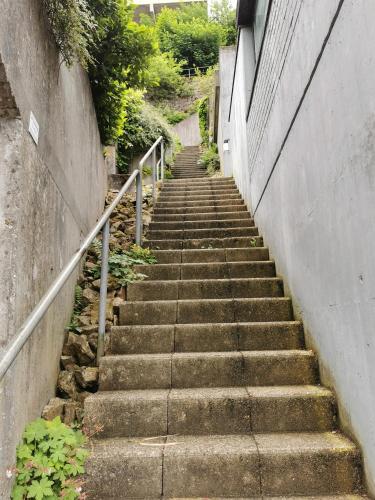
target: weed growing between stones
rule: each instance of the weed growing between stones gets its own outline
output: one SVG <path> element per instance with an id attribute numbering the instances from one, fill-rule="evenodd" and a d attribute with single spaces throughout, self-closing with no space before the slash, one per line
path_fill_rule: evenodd
<path id="1" fill-rule="evenodd" d="M 61 422 L 60 417 L 56 417 L 51 422 L 40 418 L 28 424 L 23 434 L 21 443 L 17 448 L 17 460 L 15 469 L 8 472 L 16 476 L 11 498 L 15 500 L 22 500 L 28 498 L 33 498 L 37 500 L 44 500 L 63 497 L 68 500 L 84 498 L 81 494 L 82 481 L 77 476 L 84 473 L 84 463 L 89 453 L 84 447 L 87 438 L 79 429 L 71 428 Z"/>

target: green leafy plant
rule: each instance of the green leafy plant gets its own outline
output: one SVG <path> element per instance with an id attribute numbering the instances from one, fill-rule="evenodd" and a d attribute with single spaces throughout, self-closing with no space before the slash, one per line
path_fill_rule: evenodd
<path id="1" fill-rule="evenodd" d="M 128 251 L 115 251 L 111 253 L 108 260 L 109 274 L 117 280 L 119 286 L 125 286 L 129 283 L 145 279 L 147 276 L 141 273 L 134 271 L 133 267 L 136 265 L 153 264 L 157 262 L 156 258 L 152 253 L 150 249 L 141 247 L 134 244 Z M 95 278 L 99 278 L 101 270 L 101 261 L 96 266 L 90 270 L 90 274 Z"/>
<path id="2" fill-rule="evenodd" d="M 143 175 L 147 177 L 152 175 L 152 169 L 151 167 L 146 165 L 146 166 L 143 167 L 142 171 Z"/>
<path id="3" fill-rule="evenodd" d="M 220 169 L 220 159 L 217 148 L 217 144 L 211 143 L 209 146 L 204 148 L 198 163 L 206 168 L 209 175 L 213 175 L 217 171 Z"/>
<path id="4" fill-rule="evenodd" d="M 179 96 L 184 96 L 189 95 L 189 88 L 186 79 L 181 75 L 183 67 L 183 62 L 177 62 L 171 53 L 167 52 L 160 52 L 160 49 L 150 61 L 147 69 L 145 73 L 145 86 L 147 90 L 147 98 L 155 101 L 159 101 L 162 99 L 170 99 Z"/>
<path id="5" fill-rule="evenodd" d="M 209 99 L 207 95 L 199 100 L 198 106 L 198 110 L 199 126 L 203 144 L 208 144 L 209 137 L 208 126 L 208 111 Z"/>
<path id="6" fill-rule="evenodd" d="M 144 88 L 146 72 L 150 58 L 155 54 L 157 46 L 153 30 L 147 27 L 136 24 L 133 20 L 133 6 L 126 0 L 90 0 L 90 8 L 93 16 L 98 26 L 91 49 L 93 63 L 89 65 L 89 75 L 98 121 L 99 128 L 103 144 L 112 144 L 124 133 L 124 125 L 126 117 L 126 92 L 129 87 Z"/>
<path id="7" fill-rule="evenodd" d="M 169 169 L 165 169 L 164 172 L 164 178 L 167 179 L 173 179 L 173 175 L 171 170 Z"/>
<path id="8" fill-rule="evenodd" d="M 50 500 L 61 497 L 71 500 L 79 498 L 80 494 L 80 482 L 77 476 L 84 473 L 84 463 L 89 453 L 84 447 L 86 439 L 81 431 L 70 428 L 61 422 L 60 416 L 51 421 L 47 421 L 40 418 L 32 422 L 26 427 L 21 444 L 17 448 L 16 479 L 11 498 L 15 500 L 33 499 L 38 500 Z"/>
<path id="9" fill-rule="evenodd" d="M 182 62 L 184 68 L 202 67 L 207 68 L 217 63 L 218 59 L 220 45 L 225 42 L 225 33 L 220 24 L 212 21 L 208 18 L 207 9 L 206 5 L 194 5 L 183 6 L 178 9 L 163 8 L 157 17 L 155 27 L 158 38 L 161 51 L 171 53 L 177 61 Z"/>
<path id="10" fill-rule="evenodd" d="M 145 101 L 142 92 L 130 89 L 125 93 L 126 105 L 125 110 L 126 114 L 126 118 L 123 129 L 124 133 L 118 140 L 118 167 L 121 172 L 126 172 L 133 158 L 142 154 L 150 148 L 160 135 L 164 136 L 166 146 L 176 143 L 176 139 L 170 126 L 157 108 L 150 103 Z"/>
<path id="11" fill-rule="evenodd" d="M 94 32 L 97 27 L 95 20 L 90 11 L 86 0 L 42 0 L 42 4 L 52 33 L 63 60 L 69 68 L 76 61 L 86 68 L 93 60 L 90 51 L 90 47 L 93 42 L 93 36 Z"/>
<path id="12" fill-rule="evenodd" d="M 187 112 L 174 109 L 172 107 L 165 103 L 163 103 L 163 105 L 158 107 L 158 108 L 161 112 L 169 124 L 174 125 L 182 121 L 189 116 L 189 113 Z"/>

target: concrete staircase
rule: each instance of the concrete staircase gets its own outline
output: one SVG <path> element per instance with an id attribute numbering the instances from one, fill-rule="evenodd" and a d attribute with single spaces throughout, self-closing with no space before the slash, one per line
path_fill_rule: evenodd
<path id="1" fill-rule="evenodd" d="M 276 276 L 275 266 L 231 178 L 166 181 L 160 194 L 149 233 L 149 246 L 154 249 L 159 264 L 148 266 L 139 266 L 138 270 L 148 275 L 148 279 L 128 286 L 128 302 L 120 308 L 120 325 L 112 329 L 100 367 L 100 391 L 85 400 L 85 420 L 89 430 L 99 426 L 103 429 L 92 441 L 92 453 L 87 464 L 86 488 L 90 499 L 165 498 L 218 498 L 317 497 L 354 498 L 362 492 L 361 459 L 358 448 L 338 431 L 335 398 L 331 391 L 319 385 L 318 365 L 314 353 L 304 347 L 302 323 L 294 320 L 291 300 L 283 295 L 283 281 Z"/>
<path id="2" fill-rule="evenodd" d="M 174 165 L 172 168 L 173 179 L 178 179 L 199 178 L 207 176 L 207 172 L 205 168 L 198 165 L 198 161 L 200 154 L 200 146 L 186 146 L 181 152 L 177 154 Z"/>

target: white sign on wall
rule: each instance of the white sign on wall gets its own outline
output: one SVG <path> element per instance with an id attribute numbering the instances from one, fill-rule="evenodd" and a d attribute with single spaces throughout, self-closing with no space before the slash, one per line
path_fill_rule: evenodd
<path id="1" fill-rule="evenodd" d="M 29 127 L 29 132 L 33 139 L 36 144 L 38 144 L 39 134 L 39 125 L 33 112 L 30 112 Z"/>

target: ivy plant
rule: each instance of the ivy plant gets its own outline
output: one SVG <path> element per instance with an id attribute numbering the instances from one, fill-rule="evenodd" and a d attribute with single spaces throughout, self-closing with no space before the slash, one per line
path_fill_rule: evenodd
<path id="1" fill-rule="evenodd" d="M 90 46 L 93 41 L 93 34 L 97 26 L 95 20 L 90 11 L 86 0 L 42 0 L 42 4 L 52 33 L 63 60 L 69 68 L 75 62 L 79 62 L 83 67 L 87 68 L 89 64 L 93 62 L 90 52 Z"/>
<path id="2" fill-rule="evenodd" d="M 47 421 L 40 418 L 28 424 L 23 434 L 22 442 L 17 448 L 16 479 L 11 498 L 15 500 L 33 499 L 38 500 L 50 500 L 62 497 L 68 500 L 73 500 L 80 497 L 81 489 L 78 476 L 84 473 L 84 463 L 88 455 L 88 451 L 84 447 L 86 439 L 81 431 L 69 427 L 61 422 L 60 416 L 51 421 Z"/>

